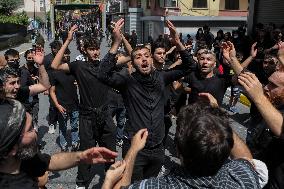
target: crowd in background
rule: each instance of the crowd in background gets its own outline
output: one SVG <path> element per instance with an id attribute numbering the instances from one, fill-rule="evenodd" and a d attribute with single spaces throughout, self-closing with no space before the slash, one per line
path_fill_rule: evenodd
<path id="1" fill-rule="evenodd" d="M 25 52 L 26 63 L 20 64 L 19 52 L 14 49 L 7 50 L 1 63 L 0 74 L 0 107 L 1 111 L 0 158 L 0 188 L 43 188 L 47 181 L 48 171 L 56 171 L 78 166 L 76 188 L 88 188 L 93 178 L 93 163 L 105 163 L 105 177 L 102 188 L 119 188 L 123 186 L 129 188 L 283 188 L 284 168 L 283 138 L 284 72 L 284 27 L 278 28 L 272 23 L 265 25 L 260 23 L 256 25 L 253 36 L 248 36 L 243 26 L 231 32 L 218 31 L 216 37 L 211 33 L 209 25 L 199 28 L 195 37 L 188 35 L 184 39 L 182 33 L 178 33 L 172 22 L 166 21 L 170 34 L 161 34 L 156 40 L 149 36 L 146 44 L 137 44 L 137 35 L 134 29 L 130 34 L 120 32 L 125 24 L 123 19 L 113 22 L 105 35 L 110 41 L 110 50 L 101 60 L 100 53 L 100 40 L 103 36 L 100 23 L 85 17 L 73 21 L 71 13 L 66 13 L 65 17 L 58 25 L 58 32 L 61 40 L 50 42 L 51 54 L 44 55 L 44 41 L 35 41 L 33 47 Z M 54 155 L 41 154 L 36 133 L 38 128 L 39 92 L 49 95 L 49 134 L 55 134 L 57 124 L 59 128 L 59 145 L 62 152 Z M 238 113 L 237 103 L 242 92 L 251 102 L 246 142 L 242 140 L 232 129 L 228 113 L 221 107 L 225 107 L 230 114 Z M 175 139 L 176 155 L 181 162 L 170 170 L 164 162 L 168 133 L 177 117 Z M 79 52 L 75 60 L 70 60 L 71 51 L 68 46 L 74 38 Z M 228 107 L 224 106 L 223 101 L 227 88 L 232 89 Z M 112 164 L 117 156 L 116 147 L 121 147 L 123 160 Z M 71 127 L 71 147 L 67 142 L 68 119 Z"/>

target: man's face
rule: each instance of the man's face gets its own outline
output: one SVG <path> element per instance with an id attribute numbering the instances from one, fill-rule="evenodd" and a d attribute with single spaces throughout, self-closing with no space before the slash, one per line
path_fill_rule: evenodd
<path id="1" fill-rule="evenodd" d="M 135 51 L 133 55 L 133 63 L 136 70 L 145 75 L 147 75 L 151 73 L 153 69 L 153 60 L 151 56 L 151 54 L 147 48 L 142 48 L 142 49 Z"/>
<path id="2" fill-rule="evenodd" d="M 55 48 L 51 48 L 52 54 L 55 55 L 57 54 L 60 48 L 59 49 Z"/>
<path id="3" fill-rule="evenodd" d="M 166 52 L 164 48 L 156 48 L 153 55 L 153 58 L 156 63 L 163 64 L 165 63 Z"/>
<path id="4" fill-rule="evenodd" d="M 276 71 L 277 62 L 276 58 L 269 57 L 265 57 L 263 61 L 263 69 L 266 75 L 269 76 Z"/>
<path id="5" fill-rule="evenodd" d="M 16 154 L 17 158 L 21 159 L 22 160 L 26 160 L 31 158 L 38 152 L 37 141 L 37 133 L 36 133 L 34 128 L 32 125 L 32 118 L 30 114 L 28 113 L 26 113 L 26 117 L 25 126 L 20 137 L 18 150 Z"/>
<path id="6" fill-rule="evenodd" d="M 20 58 L 18 55 L 16 56 L 8 56 L 7 63 L 8 66 L 13 68 L 18 69 L 19 68 Z"/>
<path id="7" fill-rule="evenodd" d="M 198 63 L 199 64 L 199 68 L 201 73 L 206 75 L 212 72 L 213 74 L 213 71 L 216 65 L 216 60 L 213 54 L 209 53 L 202 53 L 200 56 Z"/>
<path id="8" fill-rule="evenodd" d="M 26 60 L 28 64 L 33 65 L 34 63 L 33 55 L 34 54 L 31 53 L 27 54 Z"/>
<path id="9" fill-rule="evenodd" d="M 283 86 L 284 80 L 284 73 L 282 72 L 275 72 L 268 78 L 269 82 L 268 83 L 264 88 L 265 93 L 273 104 L 278 105 L 280 105 L 284 103 L 284 84 Z"/>
<path id="10" fill-rule="evenodd" d="M 6 98 L 10 98 L 15 99 L 17 96 L 18 91 L 20 87 L 20 84 L 19 77 L 14 77 L 10 76 L 12 77 L 8 77 L 6 81 L 3 86 L 5 93 Z"/>
<path id="11" fill-rule="evenodd" d="M 62 61 L 64 63 L 69 63 L 70 61 L 70 54 L 64 54 Z"/>
<path id="12" fill-rule="evenodd" d="M 99 60 L 100 58 L 100 49 L 98 48 L 92 47 L 90 47 L 86 49 L 86 51 L 88 58 L 92 61 Z"/>

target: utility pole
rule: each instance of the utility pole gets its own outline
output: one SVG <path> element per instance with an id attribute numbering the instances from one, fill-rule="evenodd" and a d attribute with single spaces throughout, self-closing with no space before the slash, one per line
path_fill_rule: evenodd
<path id="1" fill-rule="evenodd" d="M 47 23 L 47 19 L 46 10 L 46 0 L 43 0 L 44 6 L 44 20 L 45 26 L 45 30 L 44 30 L 46 34 Z"/>

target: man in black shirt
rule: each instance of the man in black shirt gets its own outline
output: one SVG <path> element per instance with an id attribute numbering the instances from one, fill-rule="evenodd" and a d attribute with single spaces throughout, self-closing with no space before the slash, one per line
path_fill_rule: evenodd
<path id="1" fill-rule="evenodd" d="M 18 100 L 24 104 L 28 101 L 29 97 L 45 91 L 50 87 L 49 79 L 46 71 L 43 65 L 43 63 L 44 53 L 40 51 L 38 52 L 33 53 L 33 57 L 35 64 L 36 62 L 38 66 L 39 76 L 39 83 L 28 86 L 21 86 L 20 83 L 19 71 L 9 66 L 0 70 L 0 82 L 2 82 L 3 88 L 5 93 L 5 97 Z"/>
<path id="2" fill-rule="evenodd" d="M 164 159 L 164 152 L 163 141 L 165 132 L 164 121 L 164 111 L 165 99 L 164 92 L 167 85 L 180 78 L 185 74 L 186 70 L 190 69 L 190 64 L 192 60 L 179 39 L 179 36 L 171 22 L 167 21 L 167 24 L 171 32 L 172 39 L 174 44 L 180 52 L 183 62 L 183 64 L 172 69 L 164 71 L 157 71 L 153 66 L 153 60 L 149 49 L 145 47 L 138 47 L 132 51 L 131 56 L 133 65 L 136 71 L 130 74 L 126 69 L 119 72 L 115 72 L 113 71 L 116 65 L 115 56 L 122 40 L 120 30 L 125 22 L 121 18 L 115 25 L 113 33 L 114 42 L 109 52 L 102 61 L 100 68 L 100 79 L 112 87 L 120 91 L 122 94 L 127 112 L 127 121 L 125 130 L 125 134 L 127 137 L 123 144 L 123 155 L 124 157 L 130 146 L 130 140 L 137 131 L 143 128 L 147 128 L 149 135 L 144 149 L 138 155 L 134 167 L 133 180 L 138 180 L 143 178 L 147 178 L 158 175 Z"/>
<path id="3" fill-rule="evenodd" d="M 20 85 L 23 87 L 25 87 L 33 85 L 38 83 L 39 74 L 38 69 L 35 65 L 35 63 L 33 59 L 33 54 L 32 49 L 30 49 L 25 52 L 24 56 L 26 60 L 26 64 L 25 64 L 21 67 L 20 68 L 21 73 L 20 76 Z M 34 125 L 37 129 L 38 123 L 38 118 L 39 104 L 39 100 L 38 95 L 34 95 L 29 97 L 27 102 L 23 102 L 25 103 L 26 110 L 32 114 L 33 122 Z"/>
<path id="4" fill-rule="evenodd" d="M 78 129 L 79 113 L 78 108 L 79 102 L 77 93 L 77 89 L 75 83 L 75 79 L 73 75 L 66 73 L 62 71 L 54 70 L 50 75 L 51 88 L 50 89 L 50 95 L 55 105 L 58 110 L 59 134 L 60 144 L 62 151 L 68 151 L 66 138 L 67 136 L 67 125 L 68 117 L 70 118 L 71 134 L 72 147 L 72 151 L 76 151 L 79 145 Z M 64 54 L 64 58 L 62 59 L 62 63 L 70 63 L 70 51 L 71 50 L 67 49 Z"/>
<path id="5" fill-rule="evenodd" d="M 8 99 L 0 99 L 0 131 L 1 129 L 0 138 L 0 188 L 11 189 L 38 189 L 38 184 L 36 178 L 43 175 L 47 171 L 58 171 L 68 169 L 83 163 L 89 164 L 102 163 L 114 161 L 114 159 L 118 154 L 105 148 L 91 148 L 87 150 L 79 152 L 65 153 L 59 153 L 52 155 L 42 154 L 38 152 L 37 143 L 37 135 L 34 128 L 32 126 L 32 122 L 31 117 L 27 114 L 23 105 L 19 101 Z"/>
<path id="6" fill-rule="evenodd" d="M 75 78 L 78 84 L 80 96 L 79 115 L 79 126 L 80 150 L 84 150 L 98 144 L 106 147 L 112 150 L 115 150 L 115 131 L 116 131 L 109 108 L 108 95 L 109 87 L 98 80 L 100 51 L 100 50 L 96 40 L 90 37 L 86 38 L 84 42 L 84 48 L 87 60 L 85 61 L 73 61 L 75 62 L 60 64 L 66 48 L 73 39 L 73 33 L 77 30 L 77 26 L 75 24 L 70 30 L 67 39 L 53 61 L 51 67 L 56 70 L 62 70 L 75 76 Z M 78 168 L 78 173 L 76 183 L 78 187 L 88 187 L 93 177 L 90 165 L 80 165 Z M 108 168 L 109 164 L 105 167 Z"/>
<path id="7" fill-rule="evenodd" d="M 55 56 L 61 47 L 62 45 L 61 41 L 55 40 L 54 41 L 50 43 L 51 53 L 45 56 L 44 59 L 44 64 L 46 71 L 47 69 L 48 75 L 51 71 L 52 73 L 51 64 Z M 48 133 L 53 134 L 55 133 L 55 127 L 57 123 L 58 119 L 58 113 L 57 109 L 52 101 L 50 95 L 49 98 L 49 104 L 50 102 L 49 111 L 49 115 L 48 119 L 49 129 Z"/>

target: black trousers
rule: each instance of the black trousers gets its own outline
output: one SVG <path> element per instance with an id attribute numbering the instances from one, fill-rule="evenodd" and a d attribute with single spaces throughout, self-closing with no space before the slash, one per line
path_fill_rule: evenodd
<path id="1" fill-rule="evenodd" d="M 110 113 L 107 110 L 99 120 L 97 114 L 85 115 L 79 114 L 79 125 L 80 151 L 83 151 L 89 148 L 94 147 L 98 144 L 99 146 L 108 148 L 113 151 L 116 151 L 115 141 L 116 133 L 116 128 L 114 124 Z M 94 165 L 79 164 L 78 171 L 76 181 L 77 186 L 84 186 L 87 188 L 92 180 L 94 175 L 93 169 Z M 105 170 L 107 170 L 111 164 L 105 164 Z"/>
<path id="2" fill-rule="evenodd" d="M 145 148 L 138 153 L 135 162 L 132 176 L 131 183 L 141 180 L 151 178 L 149 177 L 154 177 L 158 176 L 159 173 L 164 162 L 165 156 L 163 143 L 159 147 L 152 149 L 145 149 Z M 123 143 L 122 154 L 124 158 L 126 154 L 130 147 L 131 142 L 129 140 L 125 139 L 124 139 Z"/>

